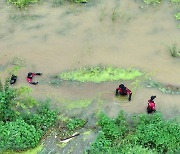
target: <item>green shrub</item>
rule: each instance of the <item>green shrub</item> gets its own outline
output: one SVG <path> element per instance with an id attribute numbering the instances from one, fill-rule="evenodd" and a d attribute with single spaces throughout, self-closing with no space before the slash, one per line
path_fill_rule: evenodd
<path id="1" fill-rule="evenodd" d="M 23 150 L 28 148 L 32 148 L 36 146 L 40 140 L 42 135 L 41 136 L 41 132 L 37 131 L 33 125 L 29 125 L 26 123 L 21 119 L 17 119 L 17 120 L 12 122 L 0 123 L 0 149 L 5 150 Z"/>
<path id="2" fill-rule="evenodd" d="M 68 129 L 68 130 L 73 131 L 78 128 L 82 127 L 85 123 L 85 121 L 81 119 L 75 118 L 71 118 L 73 119 L 69 119 L 66 124 L 66 125 Z"/>
<path id="3" fill-rule="evenodd" d="M 132 153 L 137 154 L 141 153 L 145 154 L 168 153 L 177 153 L 180 148 L 180 125 L 177 121 L 173 120 L 164 120 L 161 114 L 157 113 L 150 115 L 145 114 L 133 116 L 127 118 L 124 113 L 121 112 L 116 119 L 112 119 L 101 113 L 99 117 L 99 125 L 101 126 L 101 130 L 98 135 L 96 139 L 89 148 L 86 152 L 89 153 L 115 153 L 130 154 Z"/>
<path id="4" fill-rule="evenodd" d="M 49 127 L 53 126 L 53 125 L 57 119 L 57 112 L 55 111 L 51 111 L 47 105 L 43 106 L 38 110 L 38 112 L 33 114 L 33 113 L 25 115 L 24 114 L 24 119 L 27 124 L 32 125 L 38 130 L 43 131 L 45 134 L 45 132 Z"/>

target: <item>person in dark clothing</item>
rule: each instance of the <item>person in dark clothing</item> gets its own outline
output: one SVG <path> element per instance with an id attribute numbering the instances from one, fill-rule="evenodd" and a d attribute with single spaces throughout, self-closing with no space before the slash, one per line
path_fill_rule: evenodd
<path id="1" fill-rule="evenodd" d="M 17 80 L 17 76 L 13 75 L 12 75 L 10 79 L 10 83 L 11 85 L 15 84 Z"/>
<path id="2" fill-rule="evenodd" d="M 157 97 L 155 96 L 151 96 L 151 97 L 148 101 L 147 112 L 148 114 L 156 111 L 154 99 Z"/>
<path id="3" fill-rule="evenodd" d="M 43 74 L 41 73 L 35 73 L 29 72 L 27 76 L 27 82 L 31 83 L 29 84 L 37 85 L 38 83 L 39 82 L 34 82 L 32 81 L 34 76 L 40 75 L 39 76 Z"/>
<path id="4" fill-rule="evenodd" d="M 126 86 L 125 88 L 124 84 L 120 84 L 118 88 L 116 88 L 116 96 L 121 95 L 128 95 L 128 100 L 131 101 L 131 98 L 132 94 L 131 90 L 129 90 Z"/>

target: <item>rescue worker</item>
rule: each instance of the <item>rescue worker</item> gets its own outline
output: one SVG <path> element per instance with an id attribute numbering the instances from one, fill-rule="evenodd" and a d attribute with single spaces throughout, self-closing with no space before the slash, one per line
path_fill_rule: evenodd
<path id="1" fill-rule="evenodd" d="M 120 84 L 118 88 L 116 88 L 116 96 L 120 95 L 118 94 L 123 95 L 128 95 L 128 100 L 131 101 L 131 98 L 132 94 L 131 90 L 129 90 L 126 86 L 125 88 L 124 84 Z"/>
<path id="2" fill-rule="evenodd" d="M 17 77 L 18 76 L 12 75 L 10 79 L 10 84 L 12 85 L 16 83 Z"/>
<path id="3" fill-rule="evenodd" d="M 157 97 L 155 96 L 151 96 L 150 100 L 148 100 L 148 104 L 147 111 L 149 113 L 155 112 L 156 111 L 154 99 Z"/>
<path id="4" fill-rule="evenodd" d="M 37 85 L 39 83 L 37 82 L 33 82 L 32 80 L 34 76 L 38 75 L 42 75 L 42 73 L 35 73 L 29 72 L 27 76 L 27 82 L 31 83 L 29 84 Z"/>

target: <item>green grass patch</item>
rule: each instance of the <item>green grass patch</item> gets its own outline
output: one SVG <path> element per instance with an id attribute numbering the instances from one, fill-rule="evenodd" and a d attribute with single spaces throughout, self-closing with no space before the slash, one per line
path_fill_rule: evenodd
<path id="1" fill-rule="evenodd" d="M 106 115 L 104 113 L 100 113 L 99 118 L 98 124 L 101 128 L 97 137 L 90 147 L 85 153 L 92 154 L 97 153 L 101 154 L 106 153 L 112 153 L 132 154 L 130 153 L 137 154 L 151 154 L 178 153 L 180 146 L 180 125 L 177 121 L 173 120 L 168 120 L 164 119 L 160 113 L 156 113 L 152 115 L 145 114 L 129 116 L 126 115 L 121 111 L 118 116 L 114 119 L 110 118 Z"/>
<path id="2" fill-rule="evenodd" d="M 59 74 L 58 77 L 64 80 L 78 81 L 81 82 L 91 82 L 100 83 L 106 81 L 126 80 L 130 80 L 134 79 L 143 75 L 143 73 L 138 70 L 134 69 L 129 69 L 117 68 L 110 66 L 105 67 L 99 66 L 95 66 L 97 67 L 86 67 L 78 69 L 73 71 L 65 72 Z"/>
<path id="3" fill-rule="evenodd" d="M 143 0 L 145 4 L 157 3 L 161 3 L 162 0 Z"/>
<path id="4" fill-rule="evenodd" d="M 91 104 L 92 100 L 88 99 L 81 99 L 75 100 L 61 99 L 60 101 L 63 106 L 67 109 L 72 109 L 85 108 L 89 106 Z"/>
<path id="5" fill-rule="evenodd" d="M 13 4 L 17 7 L 19 8 L 23 8 L 35 3 L 39 2 L 41 0 L 7 0 L 8 2 Z"/>

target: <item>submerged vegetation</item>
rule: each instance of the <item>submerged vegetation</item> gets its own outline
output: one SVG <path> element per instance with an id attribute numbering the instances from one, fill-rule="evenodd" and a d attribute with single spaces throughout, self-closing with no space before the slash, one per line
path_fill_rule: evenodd
<path id="1" fill-rule="evenodd" d="M 8 2 L 14 4 L 16 7 L 21 8 L 28 6 L 35 3 L 39 2 L 41 0 L 7 0 Z"/>
<path id="2" fill-rule="evenodd" d="M 176 43 L 174 43 L 169 47 L 169 51 L 172 57 L 180 57 L 180 49 L 178 48 Z"/>
<path id="3" fill-rule="evenodd" d="M 161 3 L 162 0 L 143 0 L 145 4 L 157 3 Z"/>
<path id="4" fill-rule="evenodd" d="M 132 153 L 136 154 L 143 153 L 151 154 L 164 153 L 177 153 L 180 148 L 180 127 L 179 123 L 174 120 L 164 120 L 160 113 L 156 113 L 152 115 L 142 114 L 144 115 L 131 116 L 129 117 L 122 112 L 120 112 L 116 119 L 112 119 L 103 113 L 100 113 L 99 118 L 98 124 L 101 128 L 96 139 L 92 144 L 88 150 L 85 152 L 89 154 L 98 153 L 123 153 L 121 154 Z"/>
<path id="5" fill-rule="evenodd" d="M 73 71 L 60 73 L 58 76 L 60 78 L 64 80 L 69 80 L 83 82 L 93 82 L 98 83 L 106 81 L 124 80 L 130 80 L 134 79 L 143 75 L 143 73 L 138 70 L 134 69 L 130 69 L 116 68 L 111 66 L 105 67 L 99 66 L 95 66 L 97 67 L 92 67 L 86 68 L 86 67 L 78 69 Z"/>
<path id="6" fill-rule="evenodd" d="M 146 81 L 147 87 L 154 88 L 158 89 L 159 90 L 163 93 L 170 94 L 180 94 L 180 87 L 178 87 L 171 85 L 165 85 L 159 82 L 156 82 L 150 79 Z"/>
<path id="7" fill-rule="evenodd" d="M 63 99 L 59 101 L 61 102 L 61 104 L 67 109 L 74 109 L 81 108 L 85 108 L 89 106 L 91 104 L 92 100 L 88 99 L 84 99 L 72 100 Z"/>

